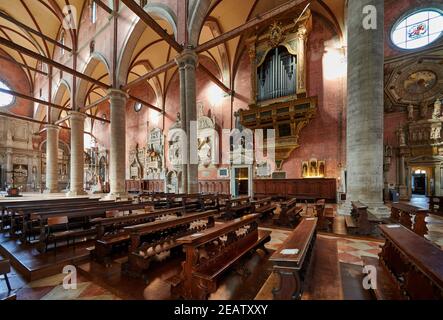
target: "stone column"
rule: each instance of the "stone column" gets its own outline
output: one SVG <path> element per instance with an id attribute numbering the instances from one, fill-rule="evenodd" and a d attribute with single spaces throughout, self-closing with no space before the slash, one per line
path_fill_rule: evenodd
<path id="1" fill-rule="evenodd" d="M 196 130 L 197 129 L 191 130 L 191 120 L 196 126 L 197 117 L 196 94 L 196 69 L 198 61 L 198 56 L 193 50 L 185 49 L 177 61 L 181 70 L 180 77 L 180 84 L 182 115 L 182 129 L 186 132 L 187 136 L 186 146 L 188 150 L 187 155 L 187 174 L 182 175 L 184 183 L 187 184 L 187 188 L 184 188 L 184 192 L 189 193 L 198 193 L 198 158 L 195 152 L 197 143 Z M 186 181 L 184 178 L 186 175 Z"/>
<path id="2" fill-rule="evenodd" d="M 74 196 L 83 195 L 87 193 L 84 190 L 84 127 L 85 115 L 82 113 L 73 111 L 70 112 L 71 134 L 71 143 L 70 178 L 71 178 L 70 185 L 70 191 L 67 195 Z"/>
<path id="3" fill-rule="evenodd" d="M 406 179 L 405 162 L 405 157 L 401 150 L 400 158 L 399 175 L 400 180 L 399 191 L 400 200 L 409 200 L 408 191 L 407 193 Z"/>
<path id="4" fill-rule="evenodd" d="M 58 153 L 59 127 L 55 125 L 49 124 L 46 127 L 47 134 L 46 151 L 46 193 L 58 193 Z"/>
<path id="5" fill-rule="evenodd" d="M 5 185 L 11 186 L 12 188 L 13 180 L 13 154 L 12 150 L 8 149 L 6 151 L 6 168 Z"/>
<path id="6" fill-rule="evenodd" d="M 348 85 L 347 118 L 347 201 L 353 201 L 360 200 L 371 208 L 383 207 L 383 122 L 384 110 L 383 99 L 384 95 L 383 91 L 384 73 L 383 67 L 384 61 L 384 0 L 348 0 Z M 372 6 L 376 8 L 377 22 L 376 29 L 367 29 L 363 26 L 364 18 L 368 16 L 362 12 L 365 6 Z"/>
<path id="7" fill-rule="evenodd" d="M 111 134 L 110 141 L 111 139 L 110 158 L 110 197 L 117 197 L 126 196 L 125 183 L 126 173 L 126 112 L 125 112 L 128 95 L 123 91 L 115 89 L 111 89 L 109 92 L 111 109 L 110 123 Z"/>
<path id="8" fill-rule="evenodd" d="M 186 73 L 184 60 L 179 59 L 181 60 L 177 60 L 179 67 L 180 92 L 180 109 L 181 125 L 181 129 L 185 132 L 187 132 L 186 111 Z M 183 193 L 188 193 L 188 187 L 187 182 L 188 180 L 187 163 L 183 163 L 182 166 L 181 184 L 180 189 L 181 187 Z M 181 149 L 185 153 L 189 151 L 187 147 L 187 142 L 183 142 L 183 145 Z M 186 154 L 186 159 L 188 158 Z"/>

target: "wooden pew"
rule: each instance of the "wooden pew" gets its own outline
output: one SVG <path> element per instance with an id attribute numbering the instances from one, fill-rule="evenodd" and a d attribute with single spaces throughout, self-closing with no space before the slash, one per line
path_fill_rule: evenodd
<path id="1" fill-rule="evenodd" d="M 382 223 L 382 221 L 368 211 L 368 206 L 367 206 L 359 201 L 352 201 L 351 204 L 352 207 L 350 216 L 345 216 L 345 222 L 348 233 L 354 235 L 370 235 L 378 232 L 376 226 Z"/>
<path id="2" fill-rule="evenodd" d="M 300 218 L 300 214 L 304 211 L 302 207 L 297 207 L 297 198 L 293 198 L 286 201 L 279 203 L 278 207 L 275 212 L 276 213 L 273 217 L 273 223 L 276 225 L 288 227 L 294 227 L 298 222 Z"/>
<path id="3" fill-rule="evenodd" d="M 24 211 L 21 212 L 19 218 L 22 220 L 19 222 L 15 222 L 16 225 L 12 229 L 17 230 L 21 227 L 22 231 L 20 236 L 22 241 L 26 241 L 27 238 L 35 234 L 35 233 L 40 234 L 41 222 L 49 217 L 62 216 L 67 216 L 73 219 L 76 213 L 80 211 L 85 212 L 91 210 L 98 209 L 102 212 L 107 212 L 102 210 L 108 210 L 110 211 L 116 208 L 122 208 L 125 206 L 130 206 L 127 211 L 133 211 L 132 207 L 133 203 L 130 201 L 122 201 L 118 202 L 110 200 L 111 201 L 102 201 L 95 203 L 81 204 L 74 206 L 70 206 L 59 208 L 60 207 L 40 210 L 33 209 Z"/>
<path id="4" fill-rule="evenodd" d="M 221 276 L 233 267 L 237 266 L 242 267 L 241 263 L 241 259 L 249 253 L 261 248 L 266 252 L 265 245 L 270 239 L 270 232 L 266 231 L 258 230 L 258 223 L 259 215 L 255 214 L 250 214 L 192 235 L 178 239 L 177 243 L 183 245 L 186 256 L 186 260 L 182 265 L 182 272 L 178 275 L 171 277 L 166 281 L 172 284 L 171 289 L 172 295 L 181 297 L 185 299 L 195 299 L 202 300 L 207 299 L 210 294 L 216 291 L 217 287 L 217 282 Z M 246 275 L 245 271 L 243 267 L 243 274 Z"/>
<path id="5" fill-rule="evenodd" d="M 79 202 L 59 205 L 46 207 L 31 207 L 20 209 L 21 210 L 13 215 L 12 223 L 10 231 L 11 235 L 22 229 L 22 239 L 26 238 L 27 232 L 33 229 L 33 223 L 37 221 L 31 219 L 31 216 L 35 216 L 40 213 L 43 215 L 49 215 L 63 211 L 63 213 L 67 213 L 72 211 L 76 211 L 85 209 L 109 207 L 113 207 L 117 202 L 111 200 L 107 201 Z M 128 204 L 132 202 L 126 201 L 124 202 L 118 202 L 118 204 Z"/>
<path id="6" fill-rule="evenodd" d="M 0 260 L 0 276 L 3 276 L 8 290 L 6 293 L 0 292 L 0 300 L 16 300 L 16 294 L 13 292 L 8 276 L 11 270 L 10 264 L 8 260 Z"/>
<path id="7" fill-rule="evenodd" d="M 116 205 L 111 207 L 107 207 L 86 209 L 68 212 L 68 213 L 61 211 L 49 214 L 43 213 L 37 213 L 33 218 L 39 221 L 40 236 L 37 245 L 37 250 L 45 253 L 47 246 L 48 227 L 47 222 L 49 218 L 66 217 L 68 218 L 68 226 L 73 232 L 73 230 L 81 232 L 82 236 L 91 236 L 95 235 L 97 231 L 91 221 L 93 218 L 104 217 L 106 216 L 106 212 L 110 210 L 119 211 L 127 211 L 131 212 L 133 210 L 144 209 L 145 204 L 131 204 L 119 205 L 116 202 Z M 74 229 L 70 226 L 75 223 Z"/>
<path id="8" fill-rule="evenodd" d="M 32 207 L 37 208 L 47 208 L 55 206 L 74 204 L 79 203 L 83 203 L 96 202 L 100 200 L 99 198 L 62 198 L 60 199 L 34 200 L 24 200 L 4 201 L 0 201 L 1 216 L 0 219 L 0 229 L 3 230 L 5 226 L 11 223 L 11 217 L 14 213 L 18 212 L 23 209 Z"/>
<path id="9" fill-rule="evenodd" d="M 262 218 L 268 215 L 272 216 L 274 211 L 277 207 L 277 205 L 272 202 L 272 197 L 266 197 L 257 200 L 251 201 L 251 203 L 253 207 L 253 213 L 255 213 L 259 214 Z"/>
<path id="10" fill-rule="evenodd" d="M 279 282 L 278 287 L 273 289 L 273 296 L 274 300 L 291 300 L 300 299 L 302 294 L 306 276 L 310 263 L 316 240 L 317 218 L 303 218 L 299 224 L 275 253 L 271 256 L 270 260 L 273 264 L 273 272 L 278 276 Z"/>
<path id="11" fill-rule="evenodd" d="M 438 215 L 443 216 L 443 196 L 429 196 L 429 209 L 431 213 Z"/>
<path id="12" fill-rule="evenodd" d="M 142 214 L 138 214 L 125 216 L 118 216 L 103 218 L 98 218 L 91 221 L 95 226 L 97 233 L 95 244 L 95 248 L 91 253 L 94 259 L 100 263 L 108 264 L 113 254 L 123 251 L 123 252 L 127 252 L 130 241 L 130 232 L 126 227 L 135 225 L 139 225 L 147 223 L 170 216 L 177 217 L 183 216 L 185 213 L 185 207 L 178 208 L 157 210 L 150 212 L 146 212 Z"/>
<path id="13" fill-rule="evenodd" d="M 443 251 L 437 246 L 403 226 L 399 225 L 383 225 L 379 227 L 386 240 L 381 252 L 379 255 L 379 260 L 367 257 L 363 259 L 364 265 L 372 265 L 376 266 L 377 271 L 377 287 L 371 290 L 378 299 L 397 299 L 424 300 L 443 300 Z"/>
<path id="14" fill-rule="evenodd" d="M 130 248 L 130 252 L 128 258 L 128 263 L 122 266 L 124 273 L 134 277 L 143 277 L 144 272 L 148 269 L 151 262 L 157 255 L 163 252 L 170 251 L 182 244 L 177 241 L 178 238 L 201 231 L 214 225 L 214 218 L 218 213 L 217 209 L 198 213 L 191 213 L 171 219 L 165 220 L 160 220 L 149 223 L 133 226 L 125 227 L 125 231 L 130 234 L 131 241 Z"/>
<path id="15" fill-rule="evenodd" d="M 418 234 L 418 235 L 423 236 L 427 234 L 428 230 L 425 219 L 428 215 L 428 211 L 424 209 L 418 207 L 403 203 L 393 203 L 391 207 L 391 215 L 389 221 L 391 223 L 399 223 Z"/>
<path id="16" fill-rule="evenodd" d="M 253 210 L 250 197 L 240 197 L 232 199 L 226 201 L 226 204 L 221 215 L 221 218 L 227 220 L 231 220 L 248 214 L 252 212 Z"/>

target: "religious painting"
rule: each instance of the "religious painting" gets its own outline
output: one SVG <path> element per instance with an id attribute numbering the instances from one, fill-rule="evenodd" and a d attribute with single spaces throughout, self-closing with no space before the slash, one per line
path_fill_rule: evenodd
<path id="1" fill-rule="evenodd" d="M 308 169 L 309 165 L 307 161 L 303 161 L 302 164 L 302 177 L 305 178 L 309 176 L 308 173 Z"/>
<path id="2" fill-rule="evenodd" d="M 318 175 L 318 163 L 316 159 L 311 159 L 309 162 L 309 175 L 310 177 L 314 177 Z"/>
<path id="3" fill-rule="evenodd" d="M 311 159 L 308 161 L 303 161 L 302 164 L 302 177 L 305 178 L 314 178 L 325 177 L 326 173 L 326 168 L 325 161 L 319 161 L 316 159 Z"/>
<path id="4" fill-rule="evenodd" d="M 326 172 L 325 165 L 325 161 L 319 161 L 318 164 L 318 176 L 320 177 L 324 177 L 325 175 L 325 170 Z"/>

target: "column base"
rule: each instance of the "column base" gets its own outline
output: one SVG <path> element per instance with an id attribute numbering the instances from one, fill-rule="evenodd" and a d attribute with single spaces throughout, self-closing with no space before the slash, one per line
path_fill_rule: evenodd
<path id="1" fill-rule="evenodd" d="M 369 212 L 379 218 L 388 217 L 390 216 L 390 209 L 383 203 L 372 203 L 361 201 L 364 205 L 368 206 L 368 212 Z M 352 206 L 351 202 L 346 201 L 346 202 L 342 204 L 337 207 L 337 213 L 340 215 L 351 215 L 352 207 Z"/>
<path id="2" fill-rule="evenodd" d="M 107 194 L 104 198 L 104 200 L 111 200 L 124 199 L 128 199 L 132 198 L 129 194 L 125 192 L 120 192 L 122 193 L 111 193 Z"/>
<path id="3" fill-rule="evenodd" d="M 51 189 L 45 189 L 43 192 L 43 194 L 53 194 L 61 192 L 57 189 L 49 190 Z"/>
<path id="4" fill-rule="evenodd" d="M 410 200 L 407 187 L 405 186 L 399 186 L 399 199 L 403 201 L 408 201 Z"/>
<path id="5" fill-rule="evenodd" d="M 66 195 L 71 197 L 80 196 L 88 195 L 88 193 L 83 190 L 78 190 L 80 191 L 69 191 Z"/>

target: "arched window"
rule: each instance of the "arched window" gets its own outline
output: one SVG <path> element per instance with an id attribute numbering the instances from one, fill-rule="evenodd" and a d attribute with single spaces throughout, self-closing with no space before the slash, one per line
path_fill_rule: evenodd
<path id="1" fill-rule="evenodd" d="M 0 107 L 5 107 L 9 106 L 14 103 L 15 99 L 13 95 L 0 91 Z M 7 84 L 0 80 L 0 89 L 7 90 L 11 90 L 11 89 Z"/>
<path id="2" fill-rule="evenodd" d="M 60 38 L 59 43 L 64 46 L 65 44 L 65 34 L 63 30 L 60 35 Z M 65 50 L 62 46 L 61 50 L 61 54 L 64 55 L 65 51 Z"/>
<path id="3" fill-rule="evenodd" d="M 90 19 L 91 17 L 91 23 L 94 24 L 97 20 L 97 5 L 95 1 L 92 1 L 91 4 L 91 14 Z"/>
<path id="4" fill-rule="evenodd" d="M 136 104 L 135 102 L 134 108 L 135 112 L 137 112 L 141 111 L 142 107 L 142 104 L 138 102 Z"/>
<path id="5" fill-rule="evenodd" d="M 443 13 L 436 9 L 426 9 L 424 10 L 416 11 L 399 21 L 394 25 L 391 36 L 392 42 L 398 47 L 402 49 L 417 49 L 426 46 L 435 41 L 443 35 Z"/>

